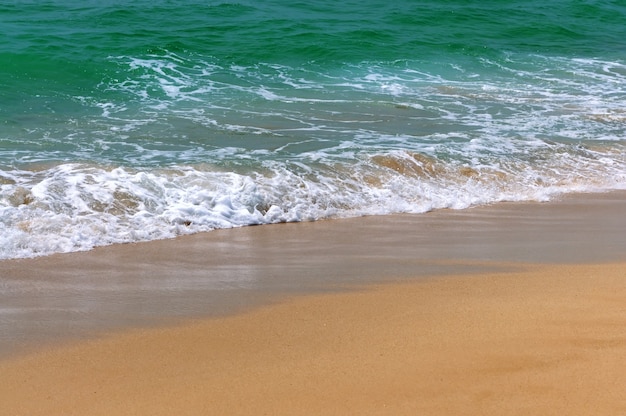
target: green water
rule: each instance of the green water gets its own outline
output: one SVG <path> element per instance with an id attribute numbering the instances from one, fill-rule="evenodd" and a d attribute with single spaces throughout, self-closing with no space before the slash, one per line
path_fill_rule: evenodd
<path id="1" fill-rule="evenodd" d="M 94 245 L 168 237 L 178 234 L 239 225 L 398 212 L 421 212 L 444 207 L 460 208 L 505 200 L 544 200 L 561 193 L 626 187 L 625 132 L 626 114 L 626 1 L 398 1 L 267 1 L 263 2 L 139 1 L 58 1 L 0 2 L 0 233 L 7 236 L 0 244 L 1 257 L 25 256 L 88 248 Z"/>

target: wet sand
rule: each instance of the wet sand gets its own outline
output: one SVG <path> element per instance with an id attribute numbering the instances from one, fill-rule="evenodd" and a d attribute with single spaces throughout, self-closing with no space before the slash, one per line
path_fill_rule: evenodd
<path id="1" fill-rule="evenodd" d="M 0 358 L 0 413 L 7 414 L 390 414 L 621 414 L 626 412 L 626 308 L 626 193 L 575 196 L 549 204 L 506 204 L 463 211 L 442 211 L 424 215 L 402 215 L 228 230 L 167 241 L 102 248 L 90 252 L 0 263 Z"/>

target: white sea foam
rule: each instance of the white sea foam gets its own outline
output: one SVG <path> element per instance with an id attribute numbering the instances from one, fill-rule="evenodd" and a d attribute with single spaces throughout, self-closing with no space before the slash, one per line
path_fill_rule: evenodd
<path id="1" fill-rule="evenodd" d="M 377 154 L 365 154 L 344 143 L 343 153 L 336 149 L 302 155 L 302 161 L 269 160 L 246 173 L 225 172 L 206 167 L 181 167 L 142 170 L 71 164 L 64 164 L 36 172 L 26 171 L 5 172 L 0 187 L 0 258 L 25 257 L 88 249 L 99 245 L 167 238 L 212 229 L 291 221 L 308 221 L 324 218 L 409 212 L 418 213 L 441 208 L 461 208 L 500 201 L 546 200 L 558 193 L 621 188 L 626 188 L 626 163 L 623 157 L 586 149 L 539 149 L 534 157 L 544 159 L 542 164 L 523 160 L 481 157 L 487 144 L 475 140 L 466 162 L 441 160 L 426 154 L 398 150 Z"/>

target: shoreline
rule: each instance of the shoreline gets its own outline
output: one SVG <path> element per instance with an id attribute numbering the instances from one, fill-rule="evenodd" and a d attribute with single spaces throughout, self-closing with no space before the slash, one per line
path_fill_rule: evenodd
<path id="1" fill-rule="evenodd" d="M 350 290 L 365 285 L 444 275 L 479 273 L 507 270 L 519 263 L 590 263 L 626 261 L 626 191 L 570 195 L 560 200 L 544 203 L 506 203 L 463 210 L 442 210 L 429 213 L 343 219 L 219 230 L 167 240 L 96 248 L 90 251 L 35 258 L 0 261 L 0 357 L 19 354 L 57 343 L 87 338 L 118 329 L 161 325 L 193 318 L 224 316 L 248 310 L 292 296 Z"/>

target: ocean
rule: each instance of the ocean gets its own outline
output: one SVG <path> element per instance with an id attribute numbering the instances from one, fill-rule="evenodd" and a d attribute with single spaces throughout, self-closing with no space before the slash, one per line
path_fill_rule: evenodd
<path id="1" fill-rule="evenodd" d="M 91 249 L 97 246 L 169 238 L 180 235 L 248 225 L 400 213 L 421 213 L 444 208 L 460 209 L 505 201 L 546 201 L 568 193 L 626 189 L 626 3 L 620 0 L 574 1 L 449 0 L 440 2 L 363 0 L 334 1 L 64 0 L 0 1 L 0 259 L 30 257 Z"/>

